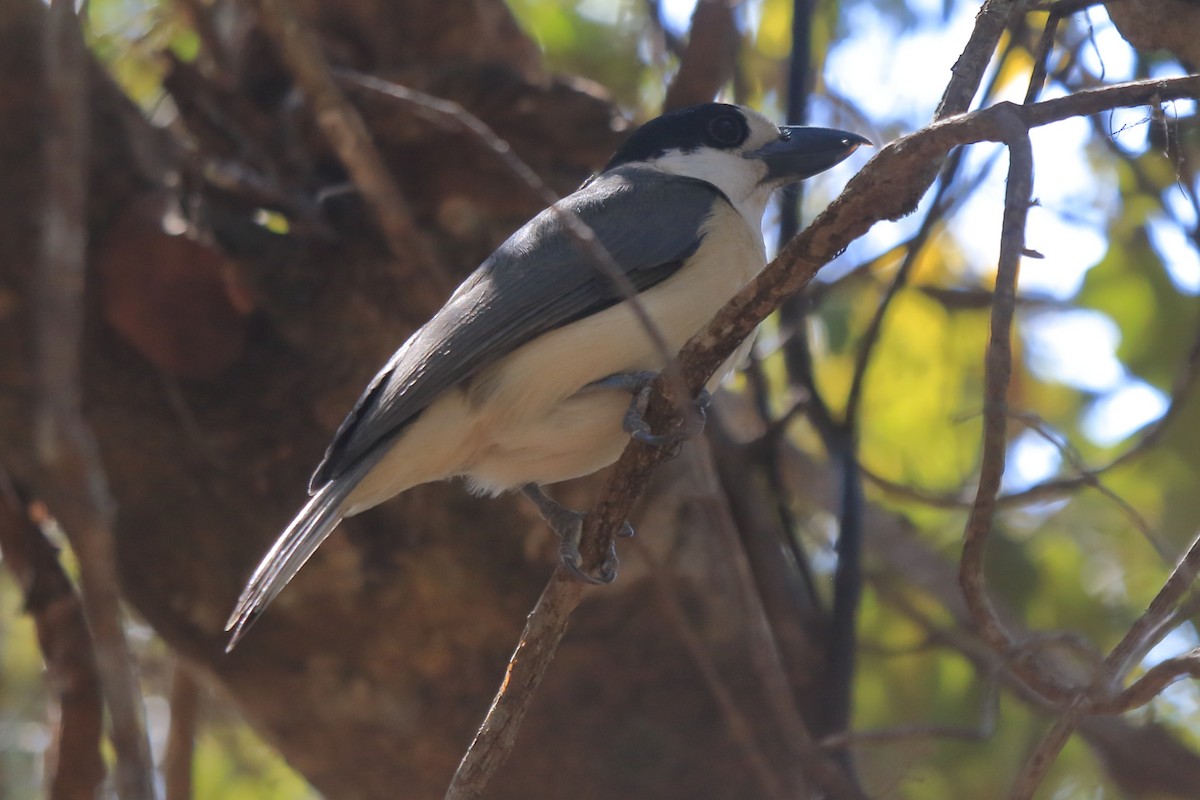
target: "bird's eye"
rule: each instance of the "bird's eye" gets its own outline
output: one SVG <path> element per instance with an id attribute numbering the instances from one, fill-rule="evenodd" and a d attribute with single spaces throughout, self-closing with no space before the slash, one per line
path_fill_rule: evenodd
<path id="1" fill-rule="evenodd" d="M 708 132 L 715 144 L 725 147 L 732 147 L 741 144 L 746 135 L 744 127 L 740 120 L 732 115 L 726 114 L 715 118 L 708 124 Z"/>

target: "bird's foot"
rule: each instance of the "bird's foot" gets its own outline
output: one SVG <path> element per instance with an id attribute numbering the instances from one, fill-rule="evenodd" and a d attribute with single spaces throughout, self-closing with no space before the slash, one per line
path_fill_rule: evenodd
<path id="1" fill-rule="evenodd" d="M 707 410 L 712 400 L 708 390 L 703 390 L 692 402 L 693 413 L 688 416 L 683 427 L 663 434 L 654 434 L 644 417 L 653 382 L 658 377 L 658 373 L 647 371 L 629 373 L 618 373 L 595 382 L 591 385 L 628 391 L 634 396 L 623 418 L 623 428 L 632 438 L 654 447 L 675 447 L 683 441 L 703 432 Z"/>
<path id="2" fill-rule="evenodd" d="M 522 492 L 534 503 L 543 519 L 560 538 L 560 557 L 562 565 L 579 580 L 590 584 L 601 585 L 611 583 L 617 575 L 619 563 L 614 542 L 610 546 L 610 550 L 597 572 L 593 573 L 584 570 L 582 556 L 579 548 L 582 536 L 582 528 L 585 514 L 559 504 L 544 493 L 538 485 L 530 483 L 522 487 Z M 635 535 L 632 527 L 626 520 L 619 535 L 629 537 Z"/>

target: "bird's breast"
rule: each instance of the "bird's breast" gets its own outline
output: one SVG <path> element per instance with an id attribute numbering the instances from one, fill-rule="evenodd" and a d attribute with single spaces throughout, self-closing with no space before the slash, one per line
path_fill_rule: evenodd
<path id="1" fill-rule="evenodd" d="M 620 424 L 630 396 L 622 391 L 584 388 L 612 374 L 662 370 L 666 359 L 628 301 L 535 338 L 495 364 L 472 382 L 472 405 L 477 405 L 477 441 L 488 443 L 463 472 L 480 490 L 498 492 L 529 482 L 550 483 L 588 474 L 615 461 L 628 439 Z M 734 294 L 761 270 L 766 261 L 761 233 L 751 229 L 740 214 L 722 201 L 704 225 L 701 246 L 674 275 L 638 295 L 638 301 L 674 357 L 685 342 L 702 329 Z"/>

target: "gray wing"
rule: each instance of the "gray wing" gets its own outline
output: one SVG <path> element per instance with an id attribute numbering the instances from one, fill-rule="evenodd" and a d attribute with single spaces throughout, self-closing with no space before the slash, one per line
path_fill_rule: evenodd
<path id="1" fill-rule="evenodd" d="M 441 393 L 539 335 L 623 301 L 624 295 L 568 232 L 558 214 L 548 208 L 512 235 L 459 287 L 449 301 L 397 351 L 368 387 L 339 429 L 311 481 L 310 492 L 354 469 L 355 464 L 379 445 L 388 442 Z M 722 195 L 712 184 L 635 167 L 606 172 L 557 205 L 575 213 L 592 230 L 639 293 L 671 276 L 700 245 L 700 228 Z"/>

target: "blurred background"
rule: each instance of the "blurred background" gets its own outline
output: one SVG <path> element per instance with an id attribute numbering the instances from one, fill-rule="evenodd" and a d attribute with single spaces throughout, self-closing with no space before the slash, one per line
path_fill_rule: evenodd
<path id="1" fill-rule="evenodd" d="M 345 83 L 445 270 L 419 294 L 420 270 L 380 278 L 398 256 L 314 124 L 258 5 L 240 0 L 88 0 L 81 14 L 93 108 L 88 306 L 92 340 L 83 393 L 115 496 L 118 565 L 158 781 L 178 798 L 438 797 L 484 708 L 553 553 L 527 510 L 472 501 L 457 485 L 398 501 L 347 534 L 309 569 L 318 572 L 226 662 L 218 625 L 245 573 L 298 501 L 323 439 L 381 360 L 462 275 L 538 206 L 479 148 L 451 167 L 429 139 L 441 130 L 408 108 Z M 550 690 L 542 716 L 610 701 L 597 683 L 677 686 L 680 697 L 660 704 L 733 761 L 694 786 L 679 777 L 699 751 L 640 717 L 599 722 L 614 752 L 567 755 L 517 757 L 496 797 L 624 796 L 768 797 L 724 738 L 729 729 L 684 655 L 657 655 L 609 633 L 642 609 L 635 586 L 660 586 L 664 559 L 694 626 L 710 633 L 717 670 L 739 692 L 754 683 L 732 631 L 743 609 L 711 611 L 732 590 L 712 565 L 722 551 L 677 541 L 697 529 L 695 497 L 724 493 L 722 518 L 744 535 L 748 525 L 722 467 L 761 438 L 781 446 L 755 463 L 757 509 L 768 516 L 782 575 L 755 578 L 790 593 L 811 662 L 789 661 L 803 716 L 836 754 L 842 729 L 879 734 L 852 742 L 853 763 L 870 797 L 1000 797 L 1057 711 L 1013 683 L 977 639 L 959 603 L 954 575 L 980 460 L 983 374 L 1008 158 L 1002 145 L 956 150 L 915 213 L 874 227 L 823 269 L 807 291 L 760 330 L 751 366 L 731 378 L 718 402 L 708 454 L 682 459 L 656 488 L 678 503 L 642 508 L 639 537 L 656 555 L 621 547 L 629 571 L 572 632 L 585 640 L 551 669 L 592 679 Z M 1006 468 L 986 565 L 991 594 L 1019 631 L 1048 633 L 1059 670 L 1078 676 L 1126 634 L 1196 536 L 1200 509 L 1200 407 L 1194 383 L 1200 355 L 1200 130 L 1195 99 L 1076 117 L 1032 131 L 1036 176 L 1017 294 Z M 683 0 L 516 0 L 484 6 L 357 2 L 346 5 L 297 2 L 331 64 L 451 98 L 488 122 L 562 194 L 602 163 L 628 127 L 674 105 L 711 98 L 751 105 L 775 119 L 856 130 L 882 145 L 930 123 L 981 6 L 972 0 L 749 0 L 731 5 Z M 971 108 L 1030 98 L 1031 73 L 1045 69 L 1041 101 L 1128 80 L 1188 75 L 1200 59 L 1197 5 L 1180 0 L 1161 25 L 1134 3 L 1059 2 L 1011 16 Z M 1053 765 L 1038 797 L 1187 797 L 1200 782 L 1200 692 L 1185 679 L 1130 714 L 1084 726 Z M 21 583 L 0 571 L 0 798 L 48 797 L 46 756 L 60 721 Z M 763 225 L 770 251 L 824 208 L 874 153 L 865 150 L 780 200 Z M 836 630 L 834 585 L 849 502 L 858 504 L 861 604 L 850 632 Z M 1189 594 L 1132 674 L 1197 648 L 1198 597 Z M 360 746 L 365 767 L 324 741 L 320 730 L 344 739 L 386 730 L 380 752 Z M 854 656 L 843 687 L 830 691 L 819 666 L 848 639 Z M 19 0 L 0 9 L 9 42 L 47 7 Z M 530 724 L 530 750 L 600 712 L 576 709 L 565 721 Z M 791 763 L 768 730 L 757 743 L 771 763 Z M 391 774 L 377 763 L 390 746 L 414 761 Z M 562 496 L 585 508 L 599 484 L 582 484 Z M 21 81 L 21 55 L 10 54 L 0 85 Z M 21 479 L 15 433 L 0 458 Z M 336 725 L 314 709 L 354 701 Z M 470 528 L 481 513 L 515 536 Z M 856 500 L 839 469 L 859 465 Z M 843 708 L 824 709 L 810 698 L 829 691 Z M 72 576 L 78 568 L 69 545 L 60 556 Z M 470 556 L 498 537 L 506 550 Z M 303 419 L 279 412 L 302 403 Z M 465 540 L 443 552 L 441 536 Z"/>

